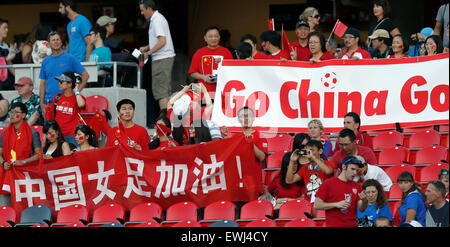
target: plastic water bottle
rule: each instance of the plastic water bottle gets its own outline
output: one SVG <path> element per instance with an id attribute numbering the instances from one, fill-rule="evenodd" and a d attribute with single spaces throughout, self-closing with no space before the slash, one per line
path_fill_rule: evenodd
<path id="1" fill-rule="evenodd" d="M 345 194 L 345 201 L 351 203 L 352 195 L 353 194 Z M 345 214 L 347 213 L 349 208 L 343 208 L 342 207 L 341 212 Z"/>

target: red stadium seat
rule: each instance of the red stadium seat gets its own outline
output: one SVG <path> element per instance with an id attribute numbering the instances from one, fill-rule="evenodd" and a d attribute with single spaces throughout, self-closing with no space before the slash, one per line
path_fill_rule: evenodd
<path id="1" fill-rule="evenodd" d="M 125 227 L 163 227 L 159 223 L 152 219 L 151 219 L 147 221 L 139 224 L 126 224 Z"/>
<path id="2" fill-rule="evenodd" d="M 448 133 L 449 131 L 449 124 L 443 124 L 439 125 L 439 132 L 443 133 L 444 132 Z"/>
<path id="3" fill-rule="evenodd" d="M 10 224 L 13 223 L 15 223 L 17 219 L 17 214 L 13 207 L 7 206 L 3 206 L 1 207 L 0 208 L 0 227 L 9 227 L 13 226 Z M 10 221 L 11 223 L 9 223 Z"/>
<path id="4" fill-rule="evenodd" d="M 396 131 L 389 131 L 381 133 L 374 137 L 372 137 L 373 147 L 374 150 L 391 148 L 396 146 L 399 145 L 403 145 L 403 135 L 400 133 Z"/>
<path id="5" fill-rule="evenodd" d="M 186 221 L 188 220 L 193 221 L 197 221 L 197 213 L 198 207 L 195 203 L 191 202 L 180 202 L 170 206 L 167 210 L 166 220 L 161 223 L 164 226 L 169 226 L 182 221 Z"/>
<path id="6" fill-rule="evenodd" d="M 155 217 L 159 219 L 162 219 L 162 207 L 158 204 L 154 202 L 145 202 L 147 203 L 142 203 L 137 205 L 130 210 L 130 214 L 129 221 L 125 223 L 125 226 L 128 227 L 132 224 L 135 225 L 144 223 L 154 219 L 152 218 Z"/>
<path id="7" fill-rule="evenodd" d="M 398 184 L 399 183 L 394 183 L 391 187 L 389 192 L 388 195 L 388 199 L 401 199 L 402 197 L 402 192 L 399 187 Z M 394 181 L 392 182 L 394 182 L 398 181 L 396 180 Z"/>
<path id="8" fill-rule="evenodd" d="M 255 200 L 247 203 L 243 205 L 241 209 L 240 218 L 237 222 L 239 225 L 246 224 L 243 222 L 253 221 L 258 219 L 262 219 L 266 218 L 266 215 L 272 216 L 273 214 L 273 207 L 272 203 L 266 200 Z"/>
<path id="9" fill-rule="evenodd" d="M 204 211 L 204 215 L 203 219 L 206 220 L 235 220 L 235 211 L 236 205 L 230 201 L 220 201 L 209 204 L 205 207 Z"/>
<path id="10" fill-rule="evenodd" d="M 268 148 L 268 152 L 270 153 L 274 153 L 280 151 L 289 150 L 293 149 L 292 148 L 293 137 L 288 134 L 278 134 L 275 137 L 271 138 L 267 138 Z"/>
<path id="11" fill-rule="evenodd" d="M 44 135 L 43 130 L 43 126 L 38 125 L 35 125 L 31 127 L 36 130 L 39 133 L 42 145 L 43 145 Z"/>
<path id="12" fill-rule="evenodd" d="M 449 169 L 449 164 L 443 163 L 434 163 L 436 164 L 429 165 L 421 169 L 419 176 L 419 182 L 429 182 L 433 181 L 438 180 L 438 172 L 442 169 Z"/>
<path id="13" fill-rule="evenodd" d="M 171 226 L 174 227 L 201 227 L 201 224 L 199 222 L 195 221 L 188 220 L 186 221 L 182 221 L 177 223 Z"/>
<path id="14" fill-rule="evenodd" d="M 421 126 L 417 127 L 402 127 L 403 133 L 416 133 L 424 131 L 433 130 L 434 130 L 434 126 Z"/>
<path id="15" fill-rule="evenodd" d="M 88 113 L 98 113 L 103 114 L 105 113 L 101 110 L 108 110 L 108 102 L 107 98 L 101 95 L 94 95 L 86 97 L 86 106 L 84 110 L 81 112 Z"/>
<path id="16" fill-rule="evenodd" d="M 282 151 L 278 151 L 274 153 L 268 155 L 267 159 L 266 157 L 267 164 L 267 168 L 281 168 L 281 166 L 282 160 L 284 156 L 288 151 L 284 150 Z"/>
<path id="17" fill-rule="evenodd" d="M 88 227 L 84 224 L 80 223 L 72 223 L 70 224 L 62 226 L 64 227 Z"/>
<path id="18" fill-rule="evenodd" d="M 393 225 L 398 226 L 400 223 L 401 217 L 400 219 L 399 213 L 399 209 L 401 205 L 401 200 L 397 200 L 395 201 L 388 201 L 388 202 L 393 219 Z"/>
<path id="19" fill-rule="evenodd" d="M 414 156 L 410 156 L 409 163 L 414 164 L 432 164 L 441 162 L 441 160 L 445 160 L 447 158 L 448 150 L 445 148 L 441 146 L 433 146 L 431 147 L 425 148 L 417 151 Z"/>
<path id="20" fill-rule="evenodd" d="M 62 208 L 58 213 L 56 223 L 52 224 L 51 227 L 59 227 L 76 223 L 79 224 L 87 224 L 89 218 L 88 217 L 88 209 L 85 205 L 75 204 L 77 205 L 72 205 Z"/>
<path id="21" fill-rule="evenodd" d="M 246 224 L 245 227 L 277 227 L 277 223 L 276 225 L 275 221 L 268 219 L 259 219 L 254 221 L 253 221 Z"/>
<path id="22" fill-rule="evenodd" d="M 308 218 L 302 218 L 300 219 L 296 219 L 288 222 L 283 226 L 288 227 L 316 227 L 316 223 L 312 220 Z"/>
<path id="23" fill-rule="evenodd" d="M 450 144 L 449 146 L 449 134 L 440 134 L 441 138 L 440 143 L 440 145 L 444 147 L 449 148 Z"/>
<path id="24" fill-rule="evenodd" d="M 4 132 L 5 131 L 7 127 L 0 127 L 0 134 Z"/>
<path id="25" fill-rule="evenodd" d="M 102 206 L 94 210 L 93 215 L 92 222 L 87 225 L 90 227 L 98 227 L 108 223 L 123 223 L 120 221 L 123 221 L 125 214 L 125 209 L 119 204 L 115 203 L 111 203 Z"/>
<path id="26" fill-rule="evenodd" d="M 306 217 L 304 213 L 306 212 L 310 214 L 311 214 L 312 210 L 312 206 L 310 202 L 300 199 L 296 199 L 298 200 L 292 200 L 282 204 L 279 210 L 279 219 L 296 218 L 296 219 L 300 218 L 304 218 Z"/>
<path id="27" fill-rule="evenodd" d="M 100 138 L 100 131 L 106 135 L 107 130 L 105 129 L 103 124 L 101 124 L 102 121 L 106 121 L 106 114 L 102 110 L 108 110 L 108 102 L 107 98 L 101 95 L 93 95 L 86 98 L 86 106 L 80 114 L 85 122 L 95 131 L 98 138 Z"/>
<path id="28" fill-rule="evenodd" d="M 396 165 L 404 163 L 402 162 L 408 160 L 409 151 L 407 148 L 400 146 L 395 146 L 397 147 L 388 148 L 383 150 L 379 153 L 378 160 L 378 165 L 384 165 L 382 166 L 389 165 Z"/>
<path id="29" fill-rule="evenodd" d="M 409 148 L 422 148 L 431 147 L 435 145 L 439 145 L 440 143 L 440 136 L 438 132 L 433 130 L 425 130 L 427 131 L 418 132 L 409 137 L 409 143 L 405 146 Z"/>
<path id="30" fill-rule="evenodd" d="M 407 164 L 399 164 L 401 165 L 396 165 L 385 170 L 386 174 L 389 176 L 392 181 L 397 181 L 398 176 L 403 172 L 407 171 L 411 173 L 415 179 L 416 169 L 414 166 Z"/>

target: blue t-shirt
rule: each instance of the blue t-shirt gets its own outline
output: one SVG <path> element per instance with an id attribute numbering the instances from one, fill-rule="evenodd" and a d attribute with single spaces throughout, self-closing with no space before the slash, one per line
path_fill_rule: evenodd
<path id="1" fill-rule="evenodd" d="M 111 62 L 112 60 L 112 56 L 110 48 L 106 47 L 107 46 L 103 46 L 95 49 L 91 52 L 89 59 L 90 62 Z M 100 69 L 100 67 L 112 67 L 112 65 L 99 65 L 98 68 L 99 71 Z"/>
<path id="2" fill-rule="evenodd" d="M 375 224 L 376 219 L 381 216 L 383 216 L 387 217 L 392 223 L 393 219 L 389 205 L 387 204 L 381 208 L 376 208 L 376 204 L 371 204 L 373 205 L 368 205 L 366 209 L 363 213 L 361 212 L 360 211 L 358 206 L 357 217 L 358 219 L 362 219 L 366 217 L 365 216 L 374 224 Z"/>
<path id="3" fill-rule="evenodd" d="M 401 218 L 401 220 L 400 224 L 401 224 L 405 223 L 406 215 L 408 209 L 412 209 L 416 210 L 416 216 L 414 220 L 418 221 L 423 226 L 425 226 L 426 211 L 426 207 L 424 199 L 420 193 L 416 191 L 415 191 L 408 194 L 403 203 L 399 209 L 399 214 Z"/>
<path id="4" fill-rule="evenodd" d="M 85 69 L 77 59 L 73 56 L 63 51 L 61 55 L 55 56 L 51 55 L 46 57 L 42 62 L 39 78 L 46 81 L 46 89 L 44 101 L 45 103 L 49 102 L 51 103 L 55 95 L 62 92 L 59 88 L 59 83 L 54 77 L 59 76 L 64 72 L 73 72 L 79 74 L 84 73 Z"/>
<path id="5" fill-rule="evenodd" d="M 69 47 L 68 52 L 77 58 L 79 62 L 84 62 L 86 59 L 86 43 L 84 39 L 85 36 L 89 35 L 90 29 L 91 31 L 92 26 L 89 20 L 85 16 L 78 14 L 75 20 L 69 22 L 67 26 L 67 30 L 69 41 Z"/>

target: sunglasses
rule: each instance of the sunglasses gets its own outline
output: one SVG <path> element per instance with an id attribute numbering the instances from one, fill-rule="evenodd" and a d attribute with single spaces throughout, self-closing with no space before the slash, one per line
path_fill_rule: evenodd
<path id="1" fill-rule="evenodd" d="M 319 19 L 320 17 L 320 15 L 317 15 L 313 16 L 314 18 Z"/>

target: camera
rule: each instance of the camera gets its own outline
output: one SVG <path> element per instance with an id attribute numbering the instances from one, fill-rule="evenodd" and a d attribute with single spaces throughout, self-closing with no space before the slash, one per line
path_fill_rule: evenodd
<path id="1" fill-rule="evenodd" d="M 307 150 L 298 150 L 297 153 L 299 155 L 307 155 Z"/>
<path id="2" fill-rule="evenodd" d="M 217 75 L 212 75 L 211 77 L 211 81 L 216 82 L 217 82 Z"/>

